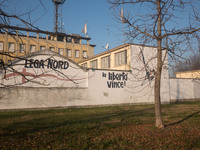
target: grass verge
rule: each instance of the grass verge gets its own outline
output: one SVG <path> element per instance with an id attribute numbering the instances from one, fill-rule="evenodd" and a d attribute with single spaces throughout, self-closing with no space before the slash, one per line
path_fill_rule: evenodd
<path id="1" fill-rule="evenodd" d="M 193 103 L 173 104 L 162 105 L 163 120 L 166 126 L 164 129 L 157 129 L 154 125 L 154 105 L 134 105 L 114 106 L 90 108 L 74 108 L 51 110 L 24 111 L 0 112 L 0 137 L 1 141 L 0 145 L 0 149 L 78 149 L 76 150 L 85 149 L 165 149 L 191 149 L 200 148 L 200 102 L 191 102 Z"/>

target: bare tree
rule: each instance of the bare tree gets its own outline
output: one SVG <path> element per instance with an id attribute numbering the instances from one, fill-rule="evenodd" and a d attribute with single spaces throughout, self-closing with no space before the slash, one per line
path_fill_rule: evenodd
<path id="1" fill-rule="evenodd" d="M 200 2 L 193 0 L 108 0 L 115 13 L 115 17 L 123 24 L 123 28 L 124 33 L 129 40 L 129 41 L 138 43 L 143 44 L 149 44 L 157 47 L 156 57 L 157 61 L 157 65 L 155 69 L 154 100 L 155 98 L 155 109 L 156 127 L 160 128 L 164 127 L 161 114 L 161 98 L 160 94 L 161 84 L 161 75 L 163 67 L 163 63 L 165 58 L 161 50 L 166 49 L 166 53 L 170 56 L 172 60 L 178 57 L 183 57 L 188 51 L 192 46 L 195 42 L 197 37 L 199 37 L 200 25 L 200 15 L 198 6 L 200 6 Z M 124 12 L 122 12 L 122 7 Z"/>
<path id="2" fill-rule="evenodd" d="M 200 60 L 199 62 L 200 58 L 200 55 L 199 54 L 195 54 L 189 57 L 189 58 L 178 61 L 175 66 L 174 69 L 175 72 L 185 71 L 200 70 Z"/>
<path id="3" fill-rule="evenodd" d="M 24 26 L 28 29 L 33 29 L 36 31 L 38 30 L 39 32 L 39 28 L 38 28 L 32 24 L 32 22 L 30 18 L 30 16 L 33 11 L 34 10 L 30 10 L 22 14 L 18 14 L 17 11 L 13 12 L 6 10 L 8 8 L 11 6 L 12 6 L 12 2 L 7 0 L 1 0 L 0 3 L 0 32 L 2 32 L 6 34 L 11 36 L 17 43 L 19 46 L 20 42 L 20 36 L 18 36 L 17 37 L 19 37 L 19 40 L 16 39 L 16 36 L 18 33 L 19 30 L 14 28 L 6 28 L 12 26 L 17 26 L 15 27 L 19 26 L 17 25 Z M 9 70 L 19 75 L 24 77 L 28 81 L 30 81 L 24 75 L 20 73 L 15 69 L 14 68 L 15 65 L 11 62 L 6 61 L 2 58 L 8 57 L 13 60 L 14 59 L 26 60 L 25 58 L 21 58 L 17 56 L 13 55 L 6 50 L 1 52 L 0 53 L 1 58 L 0 65 L 0 70 L 3 75 L 3 76 L 7 74 L 5 73 Z M 2 87 L 7 86 L 2 84 L 1 84 Z M 41 4 L 41 1 L 37 1 L 40 2 Z"/>

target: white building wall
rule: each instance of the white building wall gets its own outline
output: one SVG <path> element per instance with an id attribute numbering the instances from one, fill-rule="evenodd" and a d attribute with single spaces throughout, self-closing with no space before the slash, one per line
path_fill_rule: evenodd
<path id="1" fill-rule="evenodd" d="M 200 83 L 199 85 L 200 81 L 199 80 L 187 79 L 170 79 L 170 96 L 171 102 L 178 102 L 182 101 L 191 100 L 199 99 L 200 97 L 200 91 L 199 93 Z"/>
<path id="2" fill-rule="evenodd" d="M 37 52 L 31 56 L 22 59 L 15 62 L 10 65 L 12 66 L 7 68 L 6 74 L 1 74 L 0 87 L 11 87 L 15 86 L 30 87 L 81 87 L 88 87 L 88 72 L 81 69 L 77 64 L 73 63 L 64 57 L 62 57 L 48 50 L 47 51 L 43 51 Z"/>
<path id="3" fill-rule="evenodd" d="M 154 88 L 153 90 L 155 78 L 151 79 L 153 80 L 148 80 L 146 74 L 146 69 L 151 73 L 151 76 L 154 76 L 153 70 L 156 70 L 157 60 L 156 58 L 157 48 L 148 46 L 131 45 L 131 62 L 132 76 L 133 76 L 131 80 L 133 81 L 134 79 L 134 83 L 132 86 L 135 91 L 136 94 L 137 92 L 137 95 L 143 95 L 143 98 L 140 100 L 146 101 L 144 100 L 151 99 L 151 102 L 154 102 Z M 164 103 L 169 103 L 170 100 L 169 95 L 169 82 L 168 63 L 168 56 L 166 53 L 166 51 L 163 51 L 163 61 L 164 63 L 162 71 L 161 80 L 161 101 Z M 144 60 L 143 62 L 143 60 L 141 52 L 142 54 L 143 52 Z M 145 60 L 145 65 L 144 63 Z"/>
<path id="4" fill-rule="evenodd" d="M 151 73 L 152 79 L 148 80 L 146 77 L 146 71 L 141 56 L 139 55 L 141 46 L 131 45 L 131 71 L 129 72 L 106 70 L 94 70 L 84 71 L 75 64 L 69 61 L 69 68 L 62 72 L 72 79 L 78 79 L 77 81 L 78 85 L 73 84 L 63 84 L 64 80 L 59 81 L 56 79 L 48 86 L 31 84 L 27 85 L 25 84 L 9 88 L 1 88 L 0 93 L 0 109 L 34 108 L 53 107 L 58 107 L 85 106 L 123 104 L 154 103 L 154 86 L 153 69 L 156 69 L 156 59 L 154 59 L 156 52 L 155 48 L 151 47 L 143 47 L 143 52 L 145 60 L 148 65 L 148 68 Z M 193 99 L 200 98 L 200 80 L 172 79 L 169 80 L 168 74 L 167 57 L 166 58 L 162 73 L 161 84 L 161 103 L 170 103 L 170 100 Z M 66 60 L 62 57 L 56 55 L 53 57 L 57 60 Z M 34 56 L 34 59 L 44 58 L 44 56 L 39 55 L 38 57 Z M 0 81 L 5 84 L 6 82 L 10 84 L 10 81 Z M 33 73 L 31 70 L 26 68 L 26 71 Z M 16 81 L 22 81 L 21 78 Z M 23 70 L 23 67 L 18 69 Z M 42 78 L 48 81 L 47 78 Z"/>
<path id="5" fill-rule="evenodd" d="M 91 71 L 90 70 L 89 75 L 92 76 L 89 80 L 88 94 L 90 99 L 92 100 L 93 105 L 97 105 L 114 104 L 133 103 L 133 102 L 130 98 L 130 93 L 126 90 L 126 86 L 128 83 L 128 79 L 122 79 L 122 78 L 118 80 L 117 79 L 111 80 L 113 79 L 109 79 L 109 74 L 114 75 L 122 75 L 124 72 L 124 76 L 130 77 L 128 72 L 115 71 L 111 71 L 95 70 L 96 71 Z M 115 85 L 113 84 L 117 84 L 117 86 Z"/>
<path id="6" fill-rule="evenodd" d="M 194 84 L 194 97 L 195 99 L 199 99 L 200 101 L 200 79 L 196 80 L 195 79 L 193 80 Z"/>

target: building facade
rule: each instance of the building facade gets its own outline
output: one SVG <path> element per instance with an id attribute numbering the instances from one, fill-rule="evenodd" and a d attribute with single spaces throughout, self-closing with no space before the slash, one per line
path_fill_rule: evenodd
<path id="1" fill-rule="evenodd" d="M 176 72 L 176 78 L 185 78 L 192 79 L 190 78 L 195 79 L 200 79 L 200 70 L 193 70 L 189 71 L 186 71 Z"/>
<path id="2" fill-rule="evenodd" d="M 94 49 L 95 45 L 93 45 L 89 44 L 90 38 L 79 36 L 81 35 L 73 34 L 69 35 L 64 33 L 57 33 L 38 30 L 29 29 L 17 27 L 12 26 L 0 25 L 1 29 L 0 36 L 0 52 L 2 52 L 0 59 L 4 61 L 4 62 L 8 62 L 17 57 L 19 57 L 25 55 L 30 54 L 34 52 L 46 49 L 53 51 L 62 55 L 66 57 L 67 57 L 75 62 L 78 62 L 93 56 L 94 54 Z"/>
<path id="3" fill-rule="evenodd" d="M 154 103 L 154 83 L 155 79 L 154 74 L 154 69 L 156 69 L 156 47 L 146 46 L 131 44 L 126 44 L 99 55 L 85 61 L 89 62 L 94 59 L 100 60 L 98 66 L 103 67 L 106 69 L 94 68 L 94 64 L 90 69 L 84 69 L 68 58 L 50 50 L 43 50 L 34 52 L 29 55 L 22 56 L 10 62 L 5 71 L 0 72 L 1 77 L 0 80 L 0 95 L 1 99 L 0 104 L 0 110 L 5 109 L 43 108 L 48 107 L 67 107 L 88 106 L 105 105 L 128 104 Z M 178 102 L 186 100 L 200 100 L 200 93 L 198 89 L 200 88 L 200 81 L 191 79 L 169 79 L 168 70 L 168 63 L 167 52 L 163 50 L 163 62 L 164 64 L 161 77 L 161 102 L 163 103 Z M 119 59 L 118 53 L 124 57 L 126 53 L 127 62 L 122 57 L 120 59 L 124 64 L 112 69 L 112 63 L 118 65 L 119 61 L 117 62 L 114 58 Z M 114 59 L 114 60 L 110 59 L 110 68 L 106 64 L 106 60 L 104 58 L 109 56 Z"/>
<path id="4" fill-rule="evenodd" d="M 31 55 L 25 55 L 10 62 L 9 67 L 4 71 L 0 73 L 1 76 L 0 81 L 0 96 L 2 97 L 0 103 L 0 109 L 42 108 L 47 107 L 64 107 L 87 106 L 104 105 L 127 104 L 150 103 L 154 103 L 154 76 L 148 76 L 150 72 L 147 71 L 141 58 L 141 52 L 142 46 L 138 46 L 130 45 L 130 54 L 133 56 L 130 56 L 130 70 L 97 69 L 84 69 L 69 59 L 55 52 L 48 50 L 43 50 L 31 53 Z M 166 74 L 168 70 L 164 69 L 162 73 L 162 84 L 161 93 L 162 103 L 169 103 L 169 79 Z M 152 47 L 144 47 L 143 52 L 144 56 L 150 55 L 146 58 L 154 56 L 148 53 L 152 51 Z M 146 60 L 150 69 L 154 66 L 155 61 L 151 60 L 152 64 Z M 139 72 L 134 67 L 141 69 Z"/>
<path id="5" fill-rule="evenodd" d="M 96 55 L 87 59 L 80 61 L 78 64 L 85 68 L 97 69 L 101 69 L 122 70 L 130 70 L 130 56 L 131 44 L 127 43 L 127 44 L 122 45 L 112 49 Z"/>
<path id="6" fill-rule="evenodd" d="M 156 64 L 156 57 L 157 48 L 153 46 L 142 45 L 138 44 L 128 43 L 124 44 L 109 50 L 96 55 L 87 59 L 83 60 L 77 63 L 80 65 L 84 68 L 95 69 L 119 70 L 124 70 L 128 71 L 133 70 L 141 71 L 142 69 L 151 72 L 155 70 L 156 66 L 152 64 Z M 164 68 L 167 68 L 168 64 L 167 56 L 167 52 L 163 49 L 163 54 Z M 140 61 L 141 66 L 138 66 L 138 65 Z"/>

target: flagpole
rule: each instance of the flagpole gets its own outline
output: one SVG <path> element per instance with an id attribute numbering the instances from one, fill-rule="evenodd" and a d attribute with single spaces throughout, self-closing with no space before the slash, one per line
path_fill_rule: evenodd
<path id="1" fill-rule="evenodd" d="M 86 31 L 86 37 L 89 37 L 88 30 L 87 19 L 85 25 L 86 23 L 86 29 L 87 33 Z"/>
<path id="2" fill-rule="evenodd" d="M 108 49 L 106 50 L 109 50 L 109 27 L 107 28 L 108 36 Z"/>
<path id="3" fill-rule="evenodd" d="M 124 25 L 124 21 L 123 23 L 123 42 L 125 45 L 125 38 Z"/>
<path id="4" fill-rule="evenodd" d="M 123 6 L 122 4 L 121 13 L 121 21 L 123 25 L 123 44 L 125 44 L 125 39 L 124 26 L 124 17 Z"/>
<path id="5" fill-rule="evenodd" d="M 123 25 L 123 41 L 124 49 L 124 51 L 126 46 L 125 45 L 125 38 L 124 25 L 125 21 L 124 23 L 124 16 L 123 9 L 123 5 L 122 3 L 121 12 L 121 22 Z M 125 66 L 125 71 L 126 69 L 126 64 Z M 126 55 L 126 57 L 127 57 L 127 56 Z"/>

